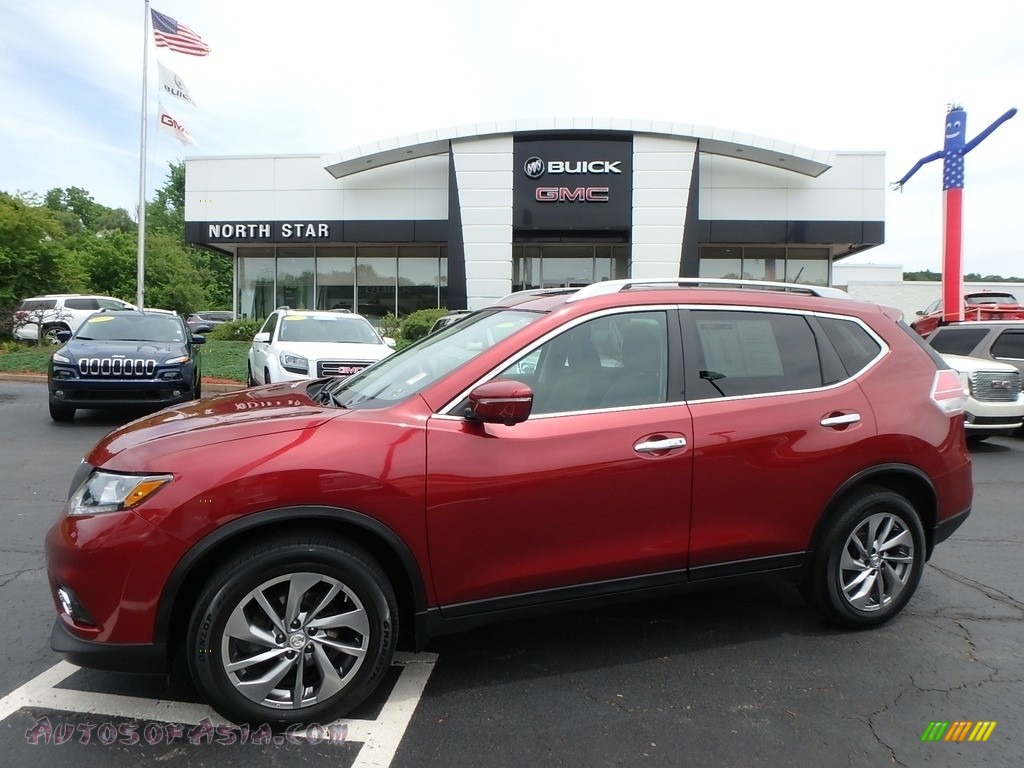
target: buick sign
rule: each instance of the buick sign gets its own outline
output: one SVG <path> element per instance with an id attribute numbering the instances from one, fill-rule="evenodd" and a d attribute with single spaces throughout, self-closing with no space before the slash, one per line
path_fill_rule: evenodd
<path id="1" fill-rule="evenodd" d="M 538 157 L 531 157 L 524 163 L 524 171 L 527 177 L 533 179 L 539 178 L 544 174 L 545 166 L 544 161 Z"/>

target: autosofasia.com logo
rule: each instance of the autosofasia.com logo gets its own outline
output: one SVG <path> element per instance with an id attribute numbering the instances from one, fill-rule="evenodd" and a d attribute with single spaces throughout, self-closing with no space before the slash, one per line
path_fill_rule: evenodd
<path id="1" fill-rule="evenodd" d="M 967 741 L 978 742 L 983 742 L 988 740 L 997 725 L 997 721 L 933 721 L 927 726 L 921 737 L 921 742 L 936 742 L 940 741 L 959 742 Z"/>

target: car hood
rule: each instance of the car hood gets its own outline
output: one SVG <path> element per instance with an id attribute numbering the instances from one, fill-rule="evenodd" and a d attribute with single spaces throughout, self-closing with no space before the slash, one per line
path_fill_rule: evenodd
<path id="1" fill-rule="evenodd" d="M 962 373 L 970 373 L 980 371 L 993 371 L 1011 373 L 1017 373 L 1018 369 L 1011 365 L 986 358 L 980 358 L 961 356 L 949 354 L 942 354 L 941 356 L 950 367 Z"/>
<path id="2" fill-rule="evenodd" d="M 76 360 L 86 357 L 141 357 L 160 360 L 169 357 L 187 354 L 187 349 L 185 344 L 178 342 L 126 341 L 108 341 L 70 340 L 59 352 Z"/>
<path id="3" fill-rule="evenodd" d="M 206 398 L 166 409 L 134 421 L 114 430 L 96 444 L 85 460 L 94 466 L 103 466 L 124 471 L 152 471 L 154 459 L 199 447 L 291 431 L 310 429 L 347 412 L 315 403 L 307 395 L 308 381 L 263 386 Z"/>
<path id="4" fill-rule="evenodd" d="M 273 349 L 277 354 L 288 353 L 299 355 L 308 359 L 317 360 L 354 360 L 375 362 L 391 354 L 393 350 L 388 346 L 379 344 L 330 342 L 279 342 L 273 345 Z"/>

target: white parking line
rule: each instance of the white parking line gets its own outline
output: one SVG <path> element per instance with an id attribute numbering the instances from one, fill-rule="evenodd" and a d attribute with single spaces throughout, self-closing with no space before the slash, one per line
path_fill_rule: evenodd
<path id="1" fill-rule="evenodd" d="M 0 700 L 0 722 L 22 708 L 36 707 L 76 713 L 104 715 L 132 720 L 199 725 L 204 719 L 215 723 L 223 718 L 206 705 L 82 691 L 56 687 L 80 668 L 63 660 Z M 396 653 L 392 663 L 402 670 L 378 717 L 373 720 L 344 719 L 337 722 L 348 726 L 348 740 L 362 744 L 352 768 L 385 768 L 390 765 L 418 704 L 437 659 L 437 655 L 430 653 Z"/>

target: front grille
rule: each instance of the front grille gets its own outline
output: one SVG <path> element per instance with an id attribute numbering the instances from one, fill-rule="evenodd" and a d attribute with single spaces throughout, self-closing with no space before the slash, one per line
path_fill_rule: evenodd
<path id="1" fill-rule="evenodd" d="M 970 386 L 972 395 L 978 400 L 984 402 L 1014 402 L 1021 393 L 1021 375 L 1019 371 L 1008 372 L 988 371 L 981 371 L 970 374 Z"/>
<path id="2" fill-rule="evenodd" d="M 152 359 L 139 359 L 116 357 L 108 357 L 104 358 L 81 358 L 78 364 L 79 372 L 82 377 L 97 378 L 119 378 L 140 379 L 153 378 L 156 370 L 156 361 Z"/>
<path id="3" fill-rule="evenodd" d="M 317 363 L 317 377 L 336 376 L 340 376 L 345 377 L 359 372 L 366 368 L 370 363 L 363 361 L 354 362 L 350 361 L 340 361 L 324 360 Z"/>

